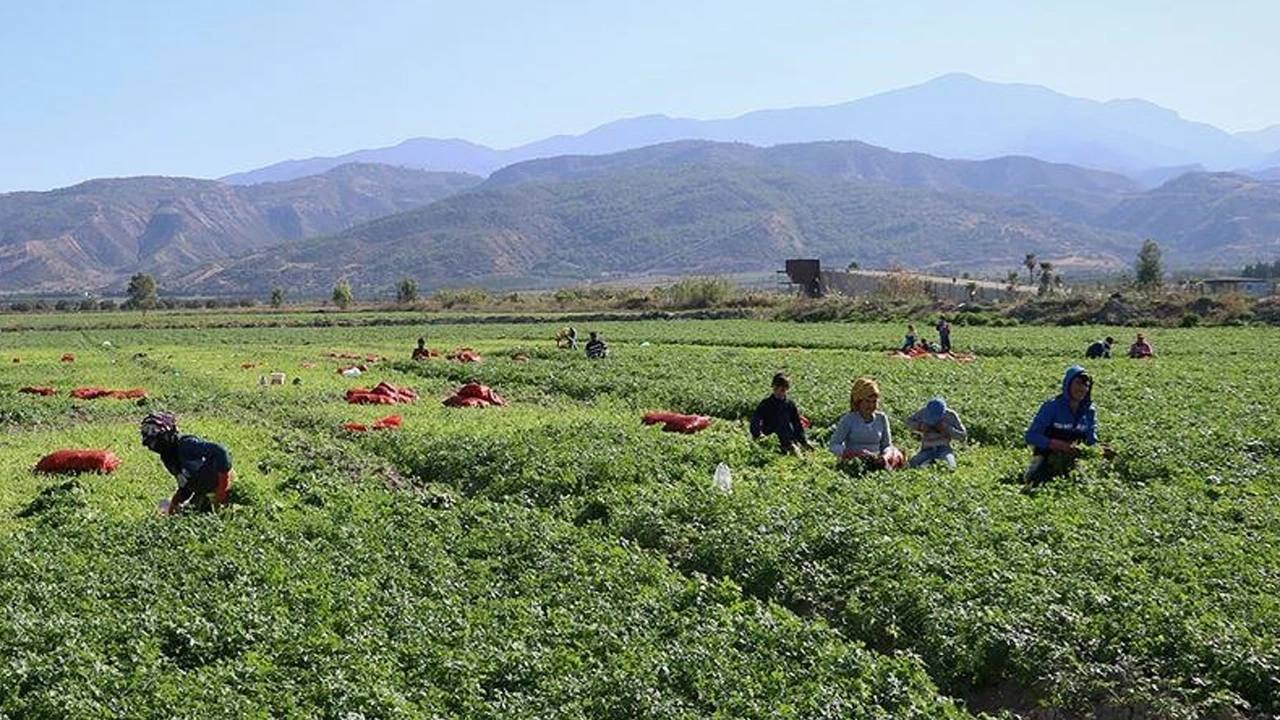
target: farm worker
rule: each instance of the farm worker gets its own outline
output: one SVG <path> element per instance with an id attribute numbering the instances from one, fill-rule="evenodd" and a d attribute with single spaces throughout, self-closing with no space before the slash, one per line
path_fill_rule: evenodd
<path id="1" fill-rule="evenodd" d="M 419 337 L 417 343 L 417 347 L 413 350 L 411 359 L 414 361 L 428 360 L 430 356 L 430 352 L 425 346 L 425 338 Z"/>
<path id="2" fill-rule="evenodd" d="M 923 351 L 931 353 L 937 353 L 941 352 L 940 347 L 935 343 L 927 339 L 922 337 L 919 342 L 918 347 Z"/>
<path id="3" fill-rule="evenodd" d="M 942 352 L 946 353 L 951 351 L 951 326 L 944 318 L 940 317 L 935 327 L 938 333 Z"/>
<path id="4" fill-rule="evenodd" d="M 158 454 L 166 469 L 177 479 L 178 487 L 168 504 L 167 512 L 172 515 L 195 496 L 199 507 L 206 507 L 210 496 L 215 507 L 224 504 L 235 478 L 229 453 L 223 446 L 192 435 L 180 435 L 175 417 L 171 412 L 151 412 L 140 422 L 142 445 Z"/>
<path id="5" fill-rule="evenodd" d="M 750 420 L 750 432 L 753 439 L 758 440 L 770 434 L 778 435 L 780 452 L 798 454 L 804 448 L 813 447 L 807 438 L 796 404 L 786 396 L 790 387 L 789 378 L 783 373 L 776 373 L 772 380 L 772 393 L 759 403 Z"/>
<path id="6" fill-rule="evenodd" d="M 1111 336 L 1107 336 L 1104 340 L 1095 341 L 1089 345 L 1086 351 L 1086 359 L 1111 358 L 1111 350 L 1114 340 Z"/>
<path id="7" fill-rule="evenodd" d="M 558 348 L 577 349 L 577 330 L 571 326 L 567 326 L 559 331 L 556 336 L 556 343 Z"/>
<path id="8" fill-rule="evenodd" d="M 589 339 L 585 347 L 586 356 L 591 359 L 599 359 L 608 357 L 608 348 L 606 342 L 594 331 L 589 332 Z"/>
<path id="9" fill-rule="evenodd" d="M 1153 348 L 1142 333 L 1138 333 L 1135 341 L 1129 348 L 1128 356 L 1135 359 L 1150 358 L 1154 356 Z"/>
<path id="10" fill-rule="evenodd" d="M 1091 399 L 1092 379 L 1082 366 L 1073 365 L 1066 371 L 1062 384 L 1062 393 L 1042 404 L 1025 435 L 1026 442 L 1032 446 L 1033 458 L 1023 477 L 1028 484 L 1037 485 L 1055 477 L 1067 474 L 1073 468 L 1082 443 L 1090 446 L 1098 444 L 1096 409 Z M 1110 458 L 1111 452 L 1107 447 L 1103 452 Z"/>
<path id="11" fill-rule="evenodd" d="M 957 413 L 947 405 L 943 398 L 936 396 L 907 420 L 908 428 L 921 435 L 921 449 L 908 463 L 910 467 L 921 467 L 938 460 L 945 462 L 953 470 L 956 466 L 956 459 L 951 444 L 952 439 L 962 441 L 967 439 L 967 433 Z"/>
<path id="12" fill-rule="evenodd" d="M 893 444 L 887 416 L 878 410 L 879 390 L 877 383 L 869 377 L 860 377 L 853 384 L 850 397 L 850 411 L 841 418 L 832 435 L 829 448 L 843 462 L 858 459 L 869 469 L 899 469 L 905 465 L 905 457 Z"/>
<path id="13" fill-rule="evenodd" d="M 906 353 L 913 349 L 915 347 L 917 338 L 914 326 L 909 324 L 904 340 L 903 344 L 900 350 L 901 352 Z"/>

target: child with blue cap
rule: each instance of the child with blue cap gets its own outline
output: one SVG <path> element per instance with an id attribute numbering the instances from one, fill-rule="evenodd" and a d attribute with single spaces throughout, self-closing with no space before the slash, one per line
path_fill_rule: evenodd
<path id="1" fill-rule="evenodd" d="M 911 467 L 920 467 L 939 460 L 943 461 L 951 468 L 956 468 L 956 459 L 951 443 L 952 439 L 964 441 L 967 437 L 967 433 L 957 413 L 948 407 L 944 399 L 936 396 L 907 420 L 908 428 L 921 436 L 921 450 L 907 463 Z"/>

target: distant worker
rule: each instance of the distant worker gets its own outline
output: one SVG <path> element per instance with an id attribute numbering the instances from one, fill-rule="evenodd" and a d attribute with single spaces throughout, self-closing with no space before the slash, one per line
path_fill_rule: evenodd
<path id="1" fill-rule="evenodd" d="M 952 439 L 962 441 L 967 439 L 967 433 L 957 413 L 947 406 L 944 398 L 938 397 L 929 401 L 923 408 L 912 415 L 907 421 L 908 428 L 921 435 L 921 450 L 907 462 L 910 467 L 921 467 L 940 460 L 954 470 L 956 466 L 955 452 L 951 446 Z"/>
<path id="2" fill-rule="evenodd" d="M 589 339 L 585 346 L 586 356 L 590 359 L 600 359 L 608 357 L 609 351 L 606 342 L 594 331 L 589 332 Z"/>
<path id="3" fill-rule="evenodd" d="M 892 443 L 892 437 L 887 416 L 878 409 L 879 391 L 877 383 L 869 377 L 860 377 L 853 383 L 850 398 L 850 411 L 841 418 L 830 439 L 829 450 L 843 462 L 857 462 L 867 469 L 899 469 L 906 464 L 905 457 Z"/>
<path id="4" fill-rule="evenodd" d="M 165 468 L 178 482 L 177 490 L 168 502 L 161 505 L 163 511 L 171 515 L 177 512 L 188 502 L 195 510 L 206 511 L 225 504 L 235 478 L 230 455 L 223 446 L 192 435 L 180 435 L 175 416 L 168 412 L 151 412 L 141 421 L 140 429 L 143 446 L 158 454 Z"/>
<path id="5" fill-rule="evenodd" d="M 1033 458 L 1024 475 L 1024 480 L 1031 486 L 1039 485 L 1050 479 L 1067 474 L 1074 467 L 1076 459 L 1081 453 L 1080 444 L 1090 446 L 1098 444 L 1096 410 L 1091 397 L 1092 379 L 1082 366 L 1072 365 L 1066 372 L 1062 382 L 1062 393 L 1044 402 L 1039 409 L 1025 435 L 1026 443 L 1032 447 Z M 1104 447 L 1104 455 L 1111 456 L 1110 449 Z"/>
<path id="6" fill-rule="evenodd" d="M 802 419 L 794 402 L 786 397 L 790 387 L 789 378 L 783 373 L 776 373 L 772 380 L 772 393 L 759 403 L 750 420 L 750 432 L 753 439 L 758 440 L 770 434 L 778 435 L 780 452 L 798 454 L 802 449 L 812 447 L 806 436 Z"/>
<path id="7" fill-rule="evenodd" d="M 904 353 L 908 353 L 916 346 L 917 338 L 916 331 L 913 325 L 909 324 L 907 330 L 902 347 L 901 347 L 900 351 Z"/>
<path id="8" fill-rule="evenodd" d="M 425 338 L 421 337 L 417 341 L 417 347 L 413 350 L 411 359 L 414 361 L 420 361 L 430 359 L 430 352 L 425 346 Z"/>
<path id="9" fill-rule="evenodd" d="M 577 349 L 577 330 L 571 326 L 567 326 L 557 333 L 556 339 L 557 347 L 565 349 Z"/>
<path id="10" fill-rule="evenodd" d="M 1099 340 L 1094 342 L 1089 345 L 1086 351 L 1086 358 L 1089 359 L 1111 358 L 1111 350 L 1114 340 L 1111 336 L 1107 336 L 1104 340 Z"/>
<path id="11" fill-rule="evenodd" d="M 944 318 L 940 317 L 935 327 L 939 335 L 941 352 L 947 353 L 951 351 L 951 326 Z"/>
<path id="12" fill-rule="evenodd" d="M 923 351 L 931 353 L 937 353 L 941 352 L 940 346 L 926 338 L 922 337 L 919 342 L 918 347 Z"/>
<path id="13" fill-rule="evenodd" d="M 1154 354 L 1151 344 L 1147 341 L 1142 333 L 1138 333 L 1135 342 L 1129 347 L 1128 356 L 1135 359 L 1152 358 Z"/>

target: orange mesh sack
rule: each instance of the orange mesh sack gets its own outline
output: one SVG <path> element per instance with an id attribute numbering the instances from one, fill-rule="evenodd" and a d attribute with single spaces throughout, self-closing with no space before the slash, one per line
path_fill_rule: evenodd
<path id="1" fill-rule="evenodd" d="M 92 472 L 110 473 L 120 465 L 120 459 L 112 452 L 105 450 L 87 450 L 65 449 L 56 451 L 46 456 L 39 461 L 34 468 L 35 472 L 62 474 Z"/>

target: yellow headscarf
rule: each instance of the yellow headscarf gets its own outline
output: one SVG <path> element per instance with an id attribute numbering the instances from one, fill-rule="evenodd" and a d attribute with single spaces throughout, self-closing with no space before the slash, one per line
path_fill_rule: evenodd
<path id="1" fill-rule="evenodd" d="M 879 395 L 879 389 L 878 385 L 872 378 L 866 377 L 861 377 L 856 379 L 852 387 L 850 398 L 850 407 L 851 411 L 856 411 L 859 402 L 871 395 Z"/>

